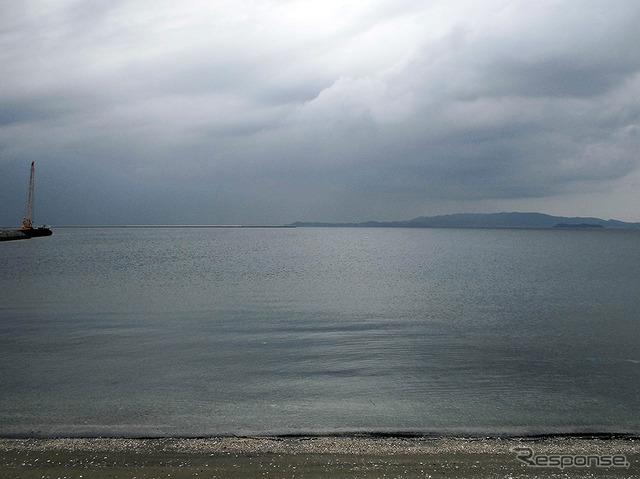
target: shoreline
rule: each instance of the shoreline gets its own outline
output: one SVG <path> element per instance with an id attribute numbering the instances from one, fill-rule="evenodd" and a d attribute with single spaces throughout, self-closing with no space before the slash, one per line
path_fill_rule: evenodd
<path id="1" fill-rule="evenodd" d="M 200 477 L 276 477 L 280 478 L 319 477 L 365 478 L 370 477 L 437 477 L 448 478 L 513 477 L 640 477 L 640 436 L 555 436 L 499 437 L 464 437 L 334 436 L 166 438 L 82 438 L 18 439 L 0 438 L 0 467 L 5 477 L 35 478 L 64 476 L 89 478 L 124 477 L 170 477 L 175 478 Z M 531 449 L 537 455 L 624 456 L 628 467 L 532 467 L 518 459 L 514 447 Z"/>
<path id="2" fill-rule="evenodd" d="M 374 432 L 365 432 L 353 431 L 337 432 L 266 433 L 210 434 L 159 435 L 100 433 L 96 434 L 70 433 L 0 433 L 0 441 L 7 440 L 32 440 L 37 441 L 60 440 L 131 440 L 152 441 L 169 440 L 173 441 L 206 440 L 227 440 L 248 439 L 257 440 L 266 439 L 270 440 L 323 439 L 350 439 L 355 440 L 398 439 L 445 440 L 449 439 L 474 441 L 479 440 L 507 440 L 530 441 L 553 439 L 567 439 L 636 440 L 640 442 L 640 433 L 630 432 L 580 432 L 520 433 L 463 433 L 432 432 L 434 433 L 406 432 L 401 431 L 393 432 L 378 431 Z"/>

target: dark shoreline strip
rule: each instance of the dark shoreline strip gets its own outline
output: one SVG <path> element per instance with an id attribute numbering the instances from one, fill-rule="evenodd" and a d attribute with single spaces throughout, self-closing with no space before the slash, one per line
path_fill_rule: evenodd
<path id="1" fill-rule="evenodd" d="M 16 240 L 29 239 L 29 237 L 17 229 L 0 229 L 0 241 L 9 241 Z"/>
<path id="2" fill-rule="evenodd" d="M 508 434 L 465 434 L 394 432 L 350 432 L 340 433 L 329 433 L 242 434 L 202 435 L 174 435 L 170 436 L 156 435 L 76 434 L 0 433 L 0 440 L 32 440 L 43 441 L 60 439 L 71 440 L 91 440 L 95 439 L 116 440 L 155 441 L 166 440 L 201 440 L 205 441 L 211 440 L 248 439 L 256 440 L 265 439 L 278 441 L 319 439 L 372 440 L 396 439 L 401 440 L 409 439 L 424 440 L 463 440 L 467 441 L 484 440 L 504 440 L 533 441 L 557 439 L 564 439 L 589 440 L 593 439 L 606 440 L 640 440 L 640 434 L 623 432 L 618 433 L 606 432 L 554 433 Z"/>

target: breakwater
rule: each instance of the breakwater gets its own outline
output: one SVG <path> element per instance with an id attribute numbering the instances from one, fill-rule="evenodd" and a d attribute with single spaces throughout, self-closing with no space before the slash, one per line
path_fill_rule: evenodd
<path id="1" fill-rule="evenodd" d="M 29 236 L 28 236 L 18 229 L 0 229 L 0 241 L 7 241 L 14 240 L 29 239 Z"/>

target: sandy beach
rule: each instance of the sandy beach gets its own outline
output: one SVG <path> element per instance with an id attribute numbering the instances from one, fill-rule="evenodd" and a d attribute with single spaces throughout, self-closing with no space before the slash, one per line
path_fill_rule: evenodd
<path id="1" fill-rule="evenodd" d="M 218 478 L 244 477 L 249 478 L 486 478 L 631 478 L 640 476 L 640 438 L 630 437 L 607 438 L 599 437 L 479 438 L 368 437 L 235 437 L 229 438 L 181 439 L 108 439 L 104 438 L 42 439 L 0 439 L 0 477 L 5 478 L 191 478 L 195 477 Z M 543 467 L 528 464 L 518 459 L 515 447 L 526 456 L 529 450 Z M 625 460 L 627 465 L 615 467 L 595 463 L 604 458 Z M 565 467 L 549 467 L 554 459 L 564 461 Z M 591 461 L 588 466 L 581 465 L 581 460 Z"/>

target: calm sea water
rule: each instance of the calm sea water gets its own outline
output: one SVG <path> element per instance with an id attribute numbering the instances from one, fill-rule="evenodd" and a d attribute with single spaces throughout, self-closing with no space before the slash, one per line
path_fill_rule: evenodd
<path id="1" fill-rule="evenodd" d="M 58 229 L 52 237 L 0 244 L 0 435 L 122 435 L 127 436 L 379 432 L 506 434 L 585 432 L 640 432 L 640 231 L 597 231 L 418 229 Z"/>

